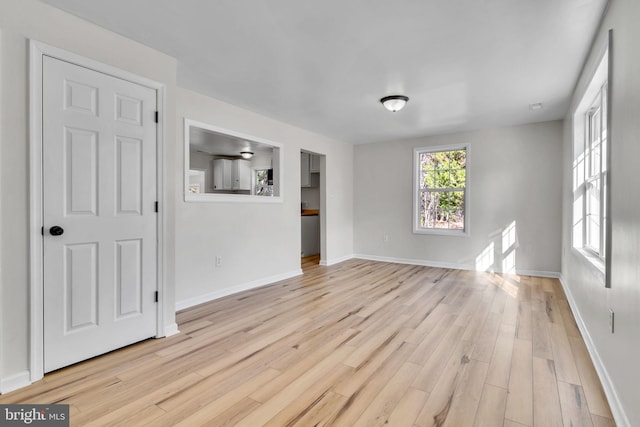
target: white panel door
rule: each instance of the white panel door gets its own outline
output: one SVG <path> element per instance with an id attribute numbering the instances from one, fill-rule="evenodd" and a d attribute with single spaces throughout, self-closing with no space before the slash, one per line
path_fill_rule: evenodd
<path id="1" fill-rule="evenodd" d="M 155 90 L 60 60 L 45 56 L 43 60 L 43 164 L 44 314 L 44 371 L 48 372 L 156 335 L 157 305 L 155 301 L 156 282 L 156 124 L 154 118 L 156 107 L 156 94 Z"/>

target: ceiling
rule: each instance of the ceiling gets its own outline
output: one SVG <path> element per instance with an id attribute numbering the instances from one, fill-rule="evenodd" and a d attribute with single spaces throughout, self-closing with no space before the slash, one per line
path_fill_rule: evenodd
<path id="1" fill-rule="evenodd" d="M 189 138 L 190 150 L 220 156 L 239 157 L 241 152 L 246 151 L 251 152 L 257 155 L 272 156 L 274 147 L 264 143 L 240 138 L 210 130 L 194 125 L 189 125 Z"/>
<path id="2" fill-rule="evenodd" d="M 560 119 L 568 110 L 569 98 L 608 0 L 334 0 L 312 1 L 288 0 L 41 0 L 178 59 L 178 85 L 255 112 L 344 142 L 364 143 Z M 399 93 L 411 97 L 405 109 L 391 114 L 379 104 L 380 97 Z M 529 104 L 543 103 L 542 110 L 530 110 Z"/>

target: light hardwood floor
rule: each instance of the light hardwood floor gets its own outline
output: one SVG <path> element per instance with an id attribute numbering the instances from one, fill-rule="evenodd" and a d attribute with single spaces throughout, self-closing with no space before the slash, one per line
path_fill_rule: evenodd
<path id="1" fill-rule="evenodd" d="M 513 276 L 354 260 L 326 268 L 306 259 L 303 276 L 231 296 L 178 313 L 181 334 L 166 339 L 149 340 L 47 375 L 35 385 L 0 397 L 0 403 L 69 403 L 72 425 L 175 426 L 292 426 L 477 426 L 614 426 L 606 399 L 558 280 L 523 276 Z"/>

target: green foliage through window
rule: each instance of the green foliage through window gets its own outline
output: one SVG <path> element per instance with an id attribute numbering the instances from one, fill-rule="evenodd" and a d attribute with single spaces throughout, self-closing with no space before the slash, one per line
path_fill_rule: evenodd
<path id="1" fill-rule="evenodd" d="M 448 229 L 465 231 L 465 203 L 467 150 L 462 148 L 448 151 L 425 151 L 419 152 L 419 220 L 418 227 L 424 229 Z"/>

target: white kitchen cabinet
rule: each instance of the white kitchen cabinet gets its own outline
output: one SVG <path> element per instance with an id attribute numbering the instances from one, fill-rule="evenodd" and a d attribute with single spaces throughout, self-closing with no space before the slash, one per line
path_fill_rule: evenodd
<path id="1" fill-rule="evenodd" d="M 232 189 L 235 190 L 251 190 L 251 162 L 247 160 L 242 160 L 238 159 L 233 161 L 232 174 L 233 178 Z"/>
<path id="2" fill-rule="evenodd" d="M 320 173 L 320 155 L 310 154 L 310 172 L 313 173 Z"/>
<path id="3" fill-rule="evenodd" d="M 301 187 L 311 187 L 310 164 L 310 153 L 301 152 L 300 158 L 301 170 Z"/>
<path id="4" fill-rule="evenodd" d="M 301 216 L 301 232 L 302 236 L 301 249 L 302 253 L 301 256 L 308 256 L 315 255 L 320 253 L 320 238 L 319 215 Z"/>
<path id="5" fill-rule="evenodd" d="M 231 190 L 233 181 L 232 178 L 233 161 L 229 159 L 216 159 L 212 161 L 213 167 L 213 190 Z"/>
<path id="6" fill-rule="evenodd" d="M 251 171 L 250 162 L 246 160 L 236 159 L 237 160 L 227 159 L 216 159 L 212 161 L 213 165 L 213 186 L 214 190 L 250 190 L 251 186 Z"/>

